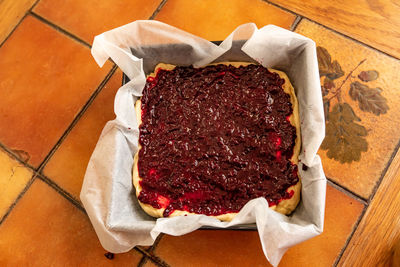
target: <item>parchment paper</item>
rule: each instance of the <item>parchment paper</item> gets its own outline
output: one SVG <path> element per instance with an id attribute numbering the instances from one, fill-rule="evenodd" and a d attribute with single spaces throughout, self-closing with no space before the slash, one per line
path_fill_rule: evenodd
<path id="1" fill-rule="evenodd" d="M 182 235 L 195 230 L 204 225 L 225 228 L 233 225 L 256 222 L 264 254 L 271 264 L 276 266 L 288 248 L 321 233 L 323 228 L 326 182 L 320 159 L 316 153 L 324 137 L 325 132 L 323 110 L 315 43 L 308 38 L 272 25 L 268 25 L 258 30 L 254 23 L 242 24 L 226 38 L 219 46 L 171 26 L 155 21 L 136 21 L 96 36 L 92 48 L 92 55 L 101 67 L 109 57 L 121 68 L 131 81 L 119 89 L 116 95 L 114 105 L 116 119 L 108 122 L 104 128 L 89 162 L 84 179 L 80 197 L 103 247 L 110 252 L 117 253 L 125 252 L 137 245 L 151 245 L 161 232 L 172 235 Z M 252 60 L 265 66 L 285 71 L 293 84 L 299 101 L 302 141 L 299 168 L 302 181 L 302 199 L 294 213 L 290 217 L 269 210 L 267 200 L 262 198 L 255 199 L 247 203 L 232 222 L 224 222 L 202 215 L 155 219 L 145 214 L 138 204 L 132 183 L 132 172 L 133 158 L 138 146 L 138 126 L 135 118 L 134 103 L 140 96 L 145 83 L 145 76 L 159 62 L 200 67 L 210 63 L 228 60 L 235 61 Z M 307 171 L 302 171 L 302 163 L 309 167 Z"/>

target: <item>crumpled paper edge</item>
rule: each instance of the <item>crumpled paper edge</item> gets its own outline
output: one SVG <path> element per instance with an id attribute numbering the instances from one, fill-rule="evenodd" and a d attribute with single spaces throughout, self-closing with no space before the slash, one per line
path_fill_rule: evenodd
<path id="1" fill-rule="evenodd" d="M 212 222 L 207 216 L 199 215 L 184 217 L 158 219 L 156 223 L 146 222 L 136 231 L 111 226 L 106 224 L 108 213 L 104 213 L 104 207 L 109 207 L 110 197 L 110 191 L 113 187 L 112 178 L 116 175 L 106 168 L 103 161 L 98 159 L 95 155 L 106 154 L 112 156 L 122 153 L 128 153 L 137 147 L 137 138 L 132 138 L 132 132 L 137 134 L 137 126 L 134 114 L 128 107 L 133 107 L 134 99 L 140 95 L 145 82 L 142 59 L 138 58 L 131 54 L 129 47 L 118 46 L 114 43 L 122 41 L 110 37 L 110 33 L 115 32 L 119 33 L 118 39 L 124 39 L 124 34 L 128 34 L 132 29 L 151 24 L 163 32 L 172 30 L 191 37 L 193 42 L 209 42 L 198 37 L 186 33 L 168 25 L 154 21 L 137 21 L 100 35 L 96 37 L 92 49 L 92 53 L 97 63 L 101 66 L 110 56 L 132 81 L 119 89 L 115 99 L 115 111 L 117 118 L 106 125 L 102 133 L 88 166 L 81 193 L 81 199 L 103 247 L 112 252 L 123 252 L 129 250 L 135 245 L 150 245 L 160 232 L 176 235 L 184 234 L 196 229 L 205 224 L 218 227 L 228 227 L 240 221 L 243 223 L 256 221 L 264 253 L 271 264 L 277 265 L 287 248 L 322 232 L 324 210 L 326 181 L 320 160 L 316 153 L 323 138 L 320 133 L 324 126 L 321 100 L 320 106 L 307 105 L 305 109 L 300 110 L 302 134 L 308 136 L 319 136 L 312 141 L 318 144 L 300 154 L 300 160 L 310 168 L 306 173 L 300 170 L 303 181 L 302 193 L 312 187 L 315 182 L 319 184 L 317 193 L 323 196 L 318 203 L 303 197 L 302 201 L 292 217 L 288 217 L 272 211 L 268 207 L 267 201 L 262 198 L 252 200 L 243 208 L 235 219 L 229 223 L 216 220 Z M 249 55 L 256 54 L 255 50 L 249 44 L 250 40 L 259 38 L 266 34 L 274 34 L 274 39 L 267 39 L 266 42 L 273 42 L 279 49 L 283 44 L 279 38 L 285 39 L 285 35 L 292 35 L 294 40 L 307 42 L 309 47 L 298 53 L 313 53 L 314 59 L 311 63 L 311 85 L 306 84 L 301 86 L 314 86 L 319 80 L 315 49 L 315 43 L 307 38 L 272 25 L 266 26 L 258 30 L 254 24 L 245 24 L 238 27 L 220 46 L 210 45 L 209 51 L 205 52 L 207 60 L 200 61 L 194 66 L 201 66 L 211 62 L 231 47 L 234 36 L 245 29 L 252 28 L 253 33 L 242 49 Z M 266 225 L 261 226 L 259 222 L 261 217 L 280 221 L 280 237 L 286 237 L 290 241 L 277 246 L 273 243 L 283 243 L 276 240 L 271 240 L 271 236 L 276 236 L 276 229 L 272 229 Z M 254 58 L 266 67 L 275 66 L 284 69 L 289 67 L 290 60 L 279 60 L 279 58 Z M 307 123 L 307 117 L 313 111 L 321 116 L 317 120 L 319 126 L 312 129 L 303 130 Z M 191 227 L 182 232 L 178 226 L 184 224 L 187 228 L 189 223 Z M 292 73 L 289 70 L 288 75 L 292 80 L 299 73 Z M 100 186 L 105 190 L 100 192 L 90 189 Z M 293 231 L 300 231 L 302 236 L 293 237 Z M 307 215 L 316 211 L 319 215 L 311 218 Z M 307 102 L 306 95 L 298 98 Z M 301 95 L 299 85 L 293 84 Z M 131 159 L 127 159 L 126 165 L 132 164 Z M 304 179 L 311 172 L 313 177 Z M 307 139 L 303 144 L 307 147 Z M 305 105 L 299 101 L 300 106 Z M 305 222 L 309 225 L 304 226 Z"/>

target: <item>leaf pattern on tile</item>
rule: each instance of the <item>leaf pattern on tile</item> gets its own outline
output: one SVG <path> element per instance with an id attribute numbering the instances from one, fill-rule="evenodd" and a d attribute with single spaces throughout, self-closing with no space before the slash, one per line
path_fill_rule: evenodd
<path id="1" fill-rule="evenodd" d="M 378 88 L 371 88 L 357 81 L 352 83 L 351 82 L 349 93 L 350 96 L 353 100 L 358 101 L 359 107 L 362 111 L 370 112 L 378 116 L 386 113 L 388 109 L 387 100 L 381 95 L 382 89 Z"/>
<path id="2" fill-rule="evenodd" d="M 375 70 L 370 70 L 366 71 L 362 71 L 358 76 L 359 79 L 364 82 L 374 81 L 375 80 L 379 77 L 379 73 Z"/>
<path id="3" fill-rule="evenodd" d="M 351 99 L 357 102 L 361 111 L 373 113 L 378 116 L 386 113 L 389 109 L 386 98 L 382 94 L 382 88 L 371 88 L 362 82 L 370 82 L 379 79 L 379 73 L 375 70 L 371 70 L 361 71 L 357 77 L 351 76 L 367 59 L 362 60 L 339 82 L 336 80 L 345 75 L 345 73 L 337 60 L 332 61 L 332 57 L 326 48 L 318 46 L 317 52 L 320 76 L 323 80 L 321 86 L 326 123 L 326 136 L 320 148 L 327 151 L 327 156 L 341 163 L 349 163 L 360 160 L 362 153 L 368 151 L 368 144 L 365 138 L 369 133 L 361 123 L 361 119 L 356 114 L 350 104 L 343 100 L 342 95 L 342 90 L 347 89 Z M 352 78 L 358 78 L 361 81 L 353 81 Z M 351 86 L 345 86 L 349 80 Z"/>
<path id="4" fill-rule="evenodd" d="M 331 58 L 331 57 L 329 53 L 325 48 L 321 47 L 317 47 L 318 59 L 319 68 L 320 76 L 325 76 L 332 80 L 339 78 L 344 75 L 344 73 L 339 63 L 335 60 L 332 63 Z"/>
<path id="5" fill-rule="evenodd" d="M 322 144 L 321 149 L 328 149 L 327 156 L 336 160 L 342 163 L 349 163 L 356 160 L 360 160 L 361 156 L 361 152 L 365 152 L 368 148 L 368 144 L 365 138 L 367 131 L 364 126 L 363 126 L 356 122 L 362 121 L 356 115 L 350 105 L 346 103 L 337 103 L 329 114 L 329 120 L 326 126 L 326 136 Z"/>
<path id="6" fill-rule="evenodd" d="M 335 84 L 333 80 L 332 80 L 327 77 L 325 77 L 322 87 L 322 95 L 325 96 L 330 92 L 328 91 L 332 89 L 335 88 Z"/>
<path id="7" fill-rule="evenodd" d="M 327 121 L 329 120 L 329 116 L 330 104 L 330 100 L 326 99 L 324 99 L 323 101 L 324 113 L 326 122 Z"/>

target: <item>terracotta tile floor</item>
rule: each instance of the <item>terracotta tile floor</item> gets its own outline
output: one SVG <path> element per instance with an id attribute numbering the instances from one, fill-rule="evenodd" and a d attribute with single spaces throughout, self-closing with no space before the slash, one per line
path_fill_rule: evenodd
<path id="1" fill-rule="evenodd" d="M 221 231 L 199 230 L 194 232 L 180 237 L 166 236 L 161 240 L 155 250 L 155 254 L 172 266 L 184 266 L 194 258 L 197 258 L 196 262 L 192 262 L 190 266 L 268 266 L 264 257 L 259 239 L 258 233 L 254 231 Z M 329 266 L 333 264 L 349 234 L 350 234 L 356 221 L 363 209 L 363 204 L 355 200 L 329 185 L 327 191 L 325 229 L 322 235 L 312 239 L 290 249 L 285 255 L 281 262 L 280 266 L 292 266 L 295 261 L 297 266 L 309 266 L 316 257 L 320 266 Z"/>
<path id="2" fill-rule="evenodd" d="M 280 266 L 332 266 L 345 261 L 344 257 L 353 257 L 347 244 L 358 244 L 353 235 L 357 227 L 370 219 L 369 205 L 377 194 L 380 199 L 386 197 L 379 187 L 399 175 L 398 167 L 400 132 L 397 127 L 400 123 L 400 67 L 398 42 L 400 22 L 395 11 L 399 6 L 389 1 L 372 4 L 368 1 L 356 1 L 353 5 L 328 1 L 310 1 L 301 6 L 295 1 L 230 0 L 214 1 L 159 0 L 141 1 L 49 1 L 18 1 L 4 0 L 0 5 L 0 39 L 0 266 L 73 266 L 77 265 L 192 266 L 269 266 L 262 253 L 257 231 L 232 231 L 200 230 L 181 237 L 164 236 L 152 247 L 136 248 L 127 253 L 115 255 L 113 260 L 107 259 L 94 231 L 79 201 L 79 194 L 88 160 L 105 123 L 114 117 L 113 108 L 114 95 L 121 84 L 122 73 L 109 62 L 102 68 L 98 68 L 90 54 L 90 46 L 95 35 L 137 19 L 154 19 L 168 23 L 210 40 L 223 40 L 237 25 L 253 21 L 258 27 L 273 24 L 298 32 L 315 40 L 318 48 L 321 78 L 327 118 L 327 136 L 320 152 L 328 179 L 325 227 L 323 234 L 290 249 L 285 255 Z M 347 137 L 337 133 L 337 126 L 347 132 Z M 333 18 L 329 10 L 333 10 L 341 16 Z"/>
<path id="3" fill-rule="evenodd" d="M 79 195 L 83 180 L 87 164 L 103 128 L 107 121 L 114 119 L 114 112 L 113 108 L 114 100 L 114 95 L 121 84 L 122 76 L 122 72 L 118 69 L 110 79 L 82 117 L 74 127 L 49 161 L 44 168 L 43 172 L 47 177 L 51 177 L 51 179 L 74 197 L 79 200 Z"/>
<path id="4" fill-rule="evenodd" d="M 311 38 L 321 47 L 325 48 L 331 56 L 332 61 L 337 60 L 345 74 L 332 81 L 334 86 L 324 98 L 328 100 L 344 81 L 341 91 L 341 103 L 348 103 L 359 120 L 354 121 L 366 130 L 366 135 L 357 137 L 366 141 L 365 152 L 358 145 L 343 151 L 348 156 L 338 153 L 333 153 L 333 147 L 318 151 L 323 160 L 325 173 L 330 178 L 366 199 L 368 199 L 388 162 L 400 139 L 400 131 L 394 131 L 388 134 L 389 129 L 394 129 L 400 125 L 400 96 L 398 88 L 400 87 L 400 61 L 357 43 L 312 22 L 304 18 L 297 27 L 296 32 Z M 359 101 L 353 100 L 350 94 L 351 84 L 359 82 L 373 88 L 380 88 L 382 100 L 387 106 L 377 106 L 370 109 L 363 109 Z M 378 76 L 375 80 L 363 83 L 357 76 L 363 71 L 375 70 Z M 328 101 L 332 111 L 338 101 L 335 97 Z M 354 73 L 346 80 L 347 75 L 355 69 Z M 326 80 L 323 76 L 321 84 Z M 346 160 L 345 165 L 340 161 Z M 354 68 L 361 62 L 357 69 Z M 336 171 L 341 168 L 341 172 Z"/>
<path id="5" fill-rule="evenodd" d="M 223 40 L 238 26 L 244 23 L 253 22 L 259 27 L 269 24 L 274 24 L 281 27 L 289 29 L 295 19 L 295 15 L 259 0 L 251 1 L 251 5 L 248 0 L 225 0 L 219 1 L 209 0 L 197 1 L 175 0 L 169 0 L 156 16 L 155 19 L 183 29 L 184 30 L 209 40 Z M 229 4 L 230 8 L 226 8 Z"/>

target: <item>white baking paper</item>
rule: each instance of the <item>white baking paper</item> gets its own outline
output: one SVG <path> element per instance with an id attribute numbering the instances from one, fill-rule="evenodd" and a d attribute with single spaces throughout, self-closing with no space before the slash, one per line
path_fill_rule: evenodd
<path id="1" fill-rule="evenodd" d="M 306 37 L 272 25 L 268 25 L 258 30 L 254 23 L 243 24 L 234 31 L 218 46 L 208 41 L 163 23 L 155 21 L 136 21 L 96 36 L 92 48 L 92 55 L 101 67 L 109 57 L 121 68 L 131 81 L 120 88 L 115 97 L 114 107 L 116 118 L 106 124 L 90 159 L 84 179 L 80 197 L 103 247 L 110 252 L 117 253 L 125 252 L 137 245 L 151 245 L 159 234 L 182 235 L 195 230 L 202 226 L 211 226 L 225 228 L 239 224 L 256 222 L 264 254 L 271 264 L 276 266 L 288 248 L 321 233 L 323 228 L 326 182 L 320 159 L 317 152 L 325 133 L 322 101 L 315 43 Z M 225 60 L 236 61 L 251 61 L 258 62 L 264 66 L 285 71 L 293 84 L 299 101 L 302 139 L 302 147 L 299 168 L 302 179 L 302 198 L 300 204 L 291 216 L 282 215 L 269 209 L 266 199 L 262 198 L 255 199 L 246 204 L 232 222 L 221 222 L 216 219 L 202 215 L 155 219 L 145 214 L 138 204 L 132 183 L 132 172 L 133 158 L 138 146 L 138 126 L 135 118 L 134 103 L 140 96 L 145 83 L 145 76 L 159 62 L 200 67 L 212 62 Z M 302 171 L 302 163 L 309 167 L 307 171 Z M 167 50 L 159 49 L 168 46 Z"/>

